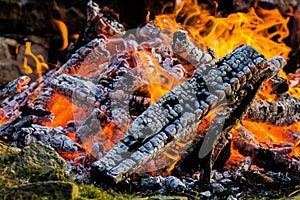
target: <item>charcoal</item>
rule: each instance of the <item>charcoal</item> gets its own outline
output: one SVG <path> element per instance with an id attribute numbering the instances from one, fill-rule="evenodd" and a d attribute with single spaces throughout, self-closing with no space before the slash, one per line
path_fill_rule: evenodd
<path id="1" fill-rule="evenodd" d="M 215 195 L 217 193 L 221 193 L 225 191 L 226 190 L 224 186 L 220 183 L 213 183 L 209 186 L 212 188 L 212 191 Z"/>
<path id="2" fill-rule="evenodd" d="M 53 118 L 52 113 L 43 111 L 36 110 L 26 111 L 28 114 L 37 113 L 37 115 L 25 115 L 25 113 L 14 119 L 0 126 L 0 135 L 1 139 L 5 140 L 14 146 L 23 147 L 28 145 L 33 142 L 41 141 L 45 144 L 52 146 L 56 151 L 61 152 L 71 152 L 69 153 L 83 152 L 84 149 L 78 144 L 73 141 L 69 138 L 61 127 L 53 128 L 46 127 L 38 124 L 49 123 Z"/>
<path id="3" fill-rule="evenodd" d="M 255 148 L 254 147 L 252 156 L 254 164 L 267 170 L 275 171 L 287 171 L 291 166 L 291 162 L 288 158 L 281 155 L 268 149 L 262 148 Z"/>
<path id="4" fill-rule="evenodd" d="M 257 122 L 262 122 L 273 125 L 280 126 L 287 126 L 296 123 L 300 121 L 300 100 L 286 93 L 285 94 L 279 95 L 275 101 L 270 102 L 263 100 L 256 100 L 253 102 L 248 110 L 247 114 L 244 119 L 246 119 Z"/>
<path id="5" fill-rule="evenodd" d="M 174 176 L 163 177 L 161 176 L 155 176 L 157 177 L 153 177 L 143 178 L 141 181 L 141 185 L 145 188 L 151 188 L 149 189 L 160 188 L 155 192 L 159 194 L 164 194 L 174 192 L 183 192 L 188 191 L 188 188 L 187 187 L 181 180 Z"/>
<path id="6" fill-rule="evenodd" d="M 71 75 L 76 73 L 77 74 L 81 75 L 81 74 L 77 72 L 81 72 L 85 75 L 89 74 L 90 71 L 95 71 L 98 67 L 99 66 L 104 63 L 107 62 L 110 56 L 110 52 L 106 49 L 106 43 L 104 39 L 102 38 L 96 38 L 80 48 L 74 52 L 71 56 L 61 67 L 53 76 L 54 77 L 63 73 Z M 82 66 L 89 66 L 87 69 L 79 71 Z M 97 68 L 95 69 L 88 69 L 92 67 L 90 66 L 95 66 Z"/>
<path id="7" fill-rule="evenodd" d="M 101 133 L 100 131 L 102 127 L 111 121 L 107 115 L 103 112 L 97 108 L 96 108 L 91 114 L 85 121 L 82 125 L 77 128 L 76 135 L 77 138 L 80 142 L 81 143 L 85 142 L 90 136 L 94 135 L 99 132 Z"/>
<path id="8" fill-rule="evenodd" d="M 269 77 L 274 76 L 285 63 L 281 57 L 266 62 L 262 55 L 249 46 L 240 46 L 229 55 L 211 64 L 207 64 L 197 69 L 193 77 L 162 97 L 155 103 L 149 106 L 149 108 L 136 119 L 117 145 L 105 154 L 104 157 L 92 164 L 92 177 L 99 181 L 103 176 L 113 182 L 119 182 L 123 180 L 138 169 L 145 163 L 166 149 L 178 139 L 186 137 L 195 132 L 202 118 L 212 109 L 216 107 L 218 103 L 222 102 L 226 96 L 231 100 L 246 83 L 243 79 L 245 73 L 242 70 L 246 64 L 250 68 L 254 82 L 260 86 L 265 79 Z M 232 63 L 238 72 L 239 69 L 243 73 L 237 73 L 229 79 L 227 76 L 219 76 L 223 71 L 218 71 L 217 67 L 222 65 L 222 63 Z M 226 128 L 232 127 L 236 118 L 234 116 L 226 126 Z M 235 107 L 243 103 L 248 105 L 250 101 L 246 100 L 245 101 L 235 105 Z M 242 113 L 246 112 L 243 109 Z"/>
<path id="9" fill-rule="evenodd" d="M 24 127 L 19 131 L 15 134 L 25 138 L 27 136 L 31 138 L 28 140 L 39 141 L 40 141 L 45 144 L 48 145 L 52 146 L 56 151 L 61 152 L 75 153 L 80 152 L 84 152 L 84 150 L 81 146 L 70 139 L 66 134 L 61 127 L 54 128 L 50 128 L 43 126 L 35 124 L 32 124 L 32 125 L 28 127 Z M 19 140 L 22 141 L 21 137 Z"/>
<path id="10" fill-rule="evenodd" d="M 157 38 L 160 38 L 160 32 L 161 32 L 160 28 L 156 26 L 152 20 L 145 25 L 137 28 L 136 31 L 136 38 L 138 42 L 150 41 Z"/>
<path id="11" fill-rule="evenodd" d="M 270 94 L 281 94 L 285 93 L 289 90 L 289 86 L 286 79 L 285 79 L 278 74 L 277 75 L 267 81 L 271 86 L 272 90 L 271 90 Z"/>
<path id="12" fill-rule="evenodd" d="M 0 136 L 2 139 L 10 141 L 10 142 L 17 141 L 18 137 L 16 136 L 18 131 L 20 131 L 22 127 L 25 127 L 33 123 L 41 123 L 39 124 L 47 123 L 51 122 L 53 120 L 53 116 L 52 113 L 46 111 L 34 109 L 34 108 L 27 107 L 27 105 L 25 106 L 21 106 L 20 110 L 21 112 L 14 118 L 8 121 L 0 126 Z"/>
<path id="13" fill-rule="evenodd" d="M 1 101 L 0 108 L 0 120 L 5 119 L 5 121 L 7 121 L 12 120 L 12 119 L 17 117 L 20 113 L 18 109 L 19 107 L 27 104 L 28 100 L 29 94 L 27 90 L 30 79 L 28 76 L 21 76 L 15 80 L 8 83 L 0 88 L 0 103 Z"/>
<path id="14" fill-rule="evenodd" d="M 61 94 L 71 100 L 73 101 L 71 102 L 85 108 L 89 108 L 94 107 L 95 103 L 95 96 L 97 88 L 97 86 L 93 83 L 81 77 L 77 76 L 69 76 L 65 74 L 62 74 L 57 77 L 51 80 L 50 85 L 57 93 Z"/>

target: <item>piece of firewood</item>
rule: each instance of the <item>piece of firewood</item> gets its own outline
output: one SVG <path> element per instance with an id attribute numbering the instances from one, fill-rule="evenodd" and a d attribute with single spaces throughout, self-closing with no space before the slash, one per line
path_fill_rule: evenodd
<path id="1" fill-rule="evenodd" d="M 114 17 L 111 13 L 100 8 L 98 4 L 91 0 L 87 1 L 87 18 L 86 25 L 84 29 L 80 34 L 78 38 L 75 42 L 75 43 L 70 45 L 68 49 L 68 54 L 65 58 L 69 58 L 71 54 L 73 54 L 75 50 L 76 50 L 85 45 L 94 39 L 99 37 L 100 35 L 104 35 L 108 37 L 112 36 L 116 34 L 121 34 L 125 30 L 122 24 L 118 22 L 118 21 L 115 16 Z"/>
<path id="2" fill-rule="evenodd" d="M 291 161 L 286 157 L 275 150 L 262 147 L 259 143 L 255 141 L 255 139 L 248 135 L 252 134 L 246 129 L 240 126 L 239 130 L 241 133 L 233 136 L 233 147 L 239 151 L 243 156 L 247 156 L 251 157 L 253 162 L 252 163 L 266 170 L 275 171 L 287 171 L 292 168 L 291 167 Z"/>
<path id="3" fill-rule="evenodd" d="M 249 46 L 240 46 L 227 56 L 214 63 L 204 65 L 196 70 L 193 77 L 162 97 L 155 103 L 150 106 L 145 112 L 136 119 L 117 145 L 105 154 L 104 157 L 92 164 L 92 175 L 98 181 L 103 178 L 107 178 L 114 182 L 119 182 L 123 180 L 152 158 L 159 154 L 180 138 L 187 137 L 196 130 L 201 120 L 210 110 L 214 108 L 227 97 L 230 101 L 227 103 L 235 102 L 234 97 L 250 78 L 263 80 L 276 74 L 285 63 L 282 58 L 274 59 L 275 64 L 269 65 L 261 54 Z M 229 68 L 232 70 L 224 70 Z"/>
<path id="4" fill-rule="evenodd" d="M 276 100 L 271 102 L 270 102 L 263 100 L 255 100 L 251 105 L 247 112 L 245 119 L 257 122 L 265 122 L 263 123 L 279 126 L 287 126 L 296 123 L 300 121 L 300 99 L 296 98 L 286 93 L 284 94 L 278 95 Z"/>
<path id="5" fill-rule="evenodd" d="M 19 93 L 27 88 L 29 83 L 31 79 L 27 76 L 22 76 L 8 83 L 0 88 L 0 100 L 2 100 L 7 97 L 10 96 L 12 96 L 18 93 Z"/>

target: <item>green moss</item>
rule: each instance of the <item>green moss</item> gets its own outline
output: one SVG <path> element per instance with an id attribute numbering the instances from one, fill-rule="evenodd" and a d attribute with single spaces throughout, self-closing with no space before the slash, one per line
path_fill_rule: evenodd
<path id="1" fill-rule="evenodd" d="M 93 186 L 95 185 L 90 185 L 84 184 L 79 186 L 80 195 L 75 199 L 78 200 L 82 200 L 95 199 L 99 200 L 104 199 L 106 200 L 129 199 L 127 200 L 132 199 L 137 196 L 135 195 L 130 195 L 118 194 L 112 191 L 104 191 L 103 189 Z"/>

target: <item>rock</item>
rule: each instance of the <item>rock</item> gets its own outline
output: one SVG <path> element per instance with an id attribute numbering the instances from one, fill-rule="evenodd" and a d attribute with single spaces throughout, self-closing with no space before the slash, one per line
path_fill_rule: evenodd
<path id="1" fill-rule="evenodd" d="M 32 143 L 28 146 L 24 147 L 24 148 L 17 156 L 13 164 L 12 163 L 12 168 L 16 173 L 19 177 L 26 178 L 41 180 L 57 180 L 62 177 L 66 168 L 66 163 L 64 159 L 58 155 L 58 153 L 51 147 L 39 142 L 35 143 Z"/>
<path id="2" fill-rule="evenodd" d="M 0 163 L 3 162 L 7 163 L 8 162 L 12 161 L 21 150 L 20 149 L 15 147 L 11 147 L 0 141 Z"/>
<path id="3" fill-rule="evenodd" d="M 18 65 L 19 65 L 16 60 L 16 56 L 15 53 L 17 45 L 17 41 L 13 39 L 8 38 L 0 37 L 0 86 L 3 84 L 7 83 L 10 81 L 15 79 L 21 75 L 19 68 L 18 70 Z"/>
<path id="4" fill-rule="evenodd" d="M 76 198 L 78 195 L 78 188 L 75 184 L 68 182 L 54 181 L 50 181 L 48 182 L 39 182 L 23 186 L 21 186 L 14 188 L 10 188 L 5 191 L 5 198 L 8 199 L 51 199 L 68 200 Z"/>

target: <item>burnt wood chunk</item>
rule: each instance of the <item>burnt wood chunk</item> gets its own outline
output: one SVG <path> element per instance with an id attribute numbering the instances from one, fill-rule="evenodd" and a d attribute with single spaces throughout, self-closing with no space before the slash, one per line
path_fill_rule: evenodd
<path id="1" fill-rule="evenodd" d="M 232 53 L 210 64 L 203 65 L 196 70 L 193 76 L 190 80 L 183 83 L 160 98 L 135 120 L 117 145 L 109 151 L 98 161 L 92 163 L 92 175 L 96 180 L 100 181 L 101 177 L 107 178 L 114 182 L 118 182 L 122 181 L 148 161 L 161 153 L 176 141 L 182 138 L 188 137 L 197 130 L 198 125 L 201 121 L 211 110 L 224 103 L 231 104 L 237 101 L 236 96 L 246 84 L 247 80 L 252 80 L 260 84 L 267 78 L 276 74 L 285 63 L 283 58 L 279 57 L 267 62 L 265 58 L 258 52 L 250 46 L 242 45 L 234 50 Z M 232 121 L 226 127 L 232 126 Z M 247 104 L 251 103 L 246 100 Z"/>
<path id="2" fill-rule="evenodd" d="M 246 119 L 257 122 L 262 122 L 273 125 L 280 126 L 287 126 L 296 123 L 300 121 L 300 99 L 298 99 L 286 93 L 284 94 L 278 95 L 277 99 L 274 101 L 270 102 L 263 100 L 256 100 L 253 102 L 248 110 L 247 114 L 244 119 Z"/>
<path id="3" fill-rule="evenodd" d="M 178 31 L 174 33 L 173 39 L 172 48 L 175 54 L 177 54 L 190 63 L 196 68 L 199 67 L 200 64 L 204 64 L 209 62 L 215 57 L 214 53 L 210 48 L 208 53 L 203 52 L 200 48 L 194 45 L 190 40 L 184 31 Z"/>
<path id="4" fill-rule="evenodd" d="M 50 128 L 48 127 L 35 124 L 31 124 L 29 127 L 25 127 L 21 128 L 21 130 L 15 133 L 16 136 L 23 137 L 18 139 L 22 140 L 23 138 L 26 146 L 32 142 L 34 142 L 41 141 L 41 142 L 54 148 L 56 151 L 61 152 L 76 153 L 81 152 L 85 152 L 83 148 L 77 143 L 71 140 L 66 134 L 62 127 Z"/>

